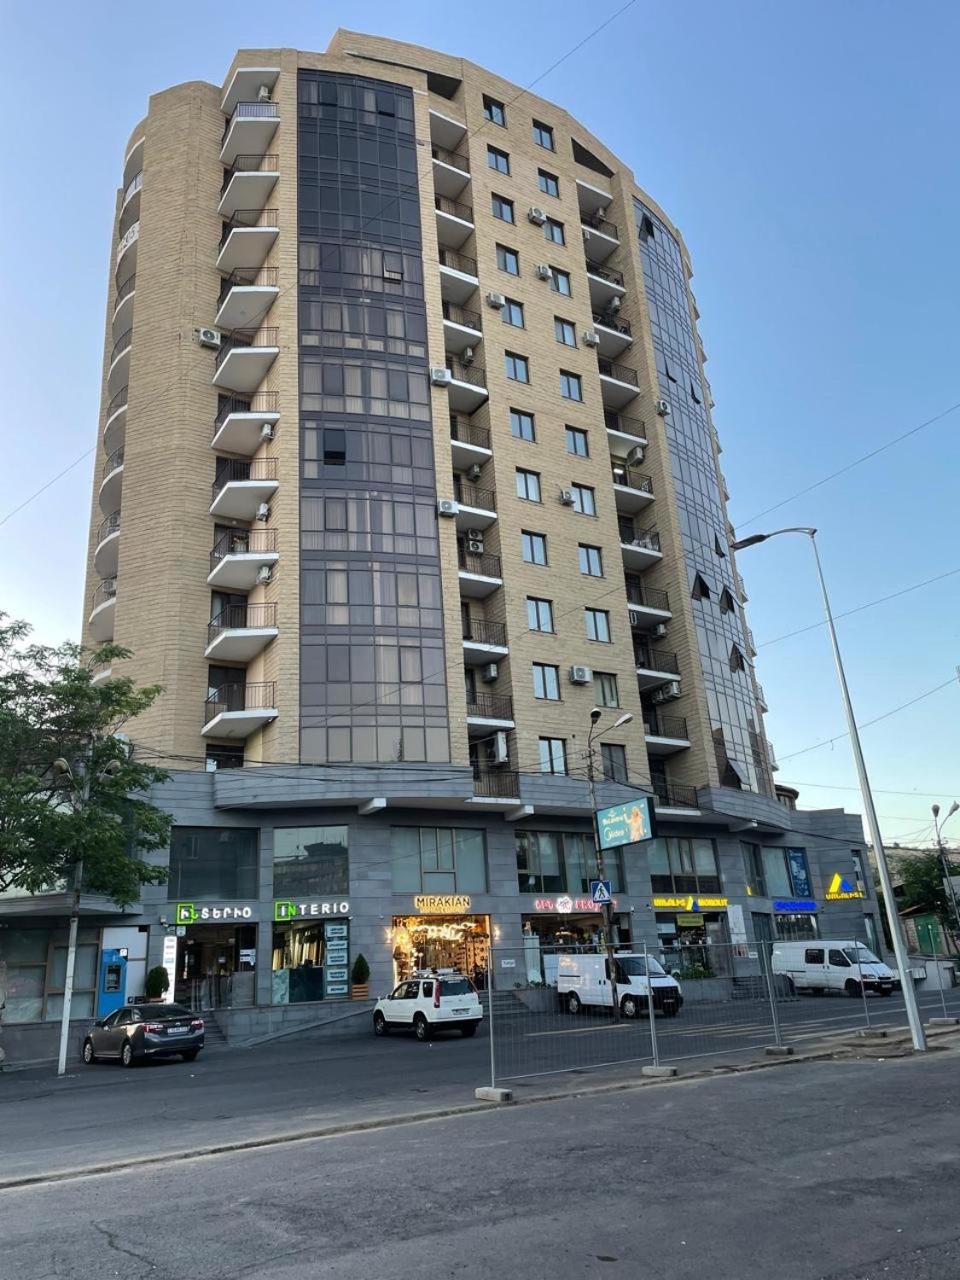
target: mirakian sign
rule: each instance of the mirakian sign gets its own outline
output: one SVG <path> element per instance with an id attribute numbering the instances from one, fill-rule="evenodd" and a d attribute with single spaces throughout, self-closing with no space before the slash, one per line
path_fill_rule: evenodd
<path id="1" fill-rule="evenodd" d="M 422 914 L 455 915 L 469 913 L 471 909 L 471 897 L 467 895 L 416 895 L 414 899 L 414 907 L 416 911 Z"/>

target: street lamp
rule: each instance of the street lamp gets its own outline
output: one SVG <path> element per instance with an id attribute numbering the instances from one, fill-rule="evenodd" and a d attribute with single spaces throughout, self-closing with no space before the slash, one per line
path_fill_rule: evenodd
<path id="1" fill-rule="evenodd" d="M 633 719 L 632 713 L 625 712 L 608 728 L 598 732 L 599 724 L 603 713 L 601 708 L 595 706 L 590 713 L 591 724 L 587 741 L 588 773 L 592 827 L 595 849 L 596 876 L 599 881 L 605 881 L 604 860 L 598 829 L 594 746 L 594 742 L 607 733 L 630 723 Z M 605 942 L 611 987 L 614 1017 L 619 1022 L 620 1012 L 616 981 L 614 953 L 614 921 L 612 900 L 603 904 Z"/>
<path id="2" fill-rule="evenodd" d="M 766 533 L 756 534 L 733 542 L 732 547 L 736 552 L 782 534 L 797 533 L 808 536 L 813 551 L 843 704 L 856 766 L 867 825 L 873 845 L 884 898 L 884 905 L 898 968 L 901 976 L 901 984 L 913 1045 L 916 1050 L 925 1051 L 927 1047 L 907 958 L 906 948 L 896 908 L 889 868 L 880 830 L 848 687 L 816 540 L 816 529 L 808 527 L 789 527 Z"/>
<path id="3" fill-rule="evenodd" d="M 960 910 L 949 864 L 946 855 L 946 850 L 942 836 L 943 828 L 952 816 L 960 810 L 960 803 L 954 801 L 941 823 L 939 819 L 940 811 L 940 805 L 935 803 L 931 806 L 936 835 L 936 840 L 946 891 L 950 898 L 953 908 L 955 920 L 955 929 L 960 933 Z M 957 934 L 955 931 L 955 943 Z"/>

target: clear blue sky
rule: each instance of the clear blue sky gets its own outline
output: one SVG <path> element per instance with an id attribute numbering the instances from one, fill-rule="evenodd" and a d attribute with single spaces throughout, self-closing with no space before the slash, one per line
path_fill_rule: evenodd
<path id="1" fill-rule="evenodd" d="M 746 523 L 763 509 L 960 400 L 958 222 L 956 51 L 960 42 L 960 8 L 946 0 L 906 5 L 884 0 L 638 3 L 537 85 L 607 141 L 681 227 L 690 249 L 734 519 L 745 533 L 776 524 L 817 524 L 837 612 L 960 566 L 957 509 L 960 411 L 759 523 Z M 526 85 L 618 8 L 622 0 L 584 6 L 567 0 L 486 0 L 480 9 L 447 4 L 189 3 L 170 0 L 162 5 L 8 5 L 2 21 L 7 58 L 0 98 L 9 126 L 0 162 L 0 283 L 6 454 L 1 517 L 95 442 L 110 226 L 126 137 L 146 108 L 147 93 L 187 79 L 221 82 L 236 47 L 287 46 L 322 49 L 338 23 L 457 52 Z M 807 549 L 800 540 L 781 539 L 741 555 L 762 679 L 772 708 L 767 727 L 782 762 L 780 780 L 803 783 L 801 804 L 858 807 L 848 743 L 787 757 L 844 729 L 823 628 L 765 647 L 762 643 L 821 616 Z M 867 721 L 949 679 L 960 659 L 959 575 L 840 623 L 858 719 Z M 1 526 L 0 607 L 34 622 L 39 639 L 56 641 L 79 632 L 92 457 Z M 929 823 L 930 792 L 948 802 L 960 789 L 957 683 L 863 733 L 874 783 L 879 805 L 887 838 L 904 841 Z"/>

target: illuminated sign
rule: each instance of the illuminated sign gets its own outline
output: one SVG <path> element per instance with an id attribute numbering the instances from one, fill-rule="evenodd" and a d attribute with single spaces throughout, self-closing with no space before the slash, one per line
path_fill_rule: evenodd
<path id="1" fill-rule="evenodd" d="M 773 908 L 776 913 L 814 913 L 819 909 L 816 901 L 809 899 L 774 899 Z"/>
<path id="2" fill-rule="evenodd" d="M 653 839 L 653 798 L 648 796 L 639 796 L 628 803 L 600 809 L 596 814 L 600 849 L 613 849 L 629 844 Z"/>
<path id="3" fill-rule="evenodd" d="M 468 913 L 471 909 L 471 897 L 467 895 L 419 895 L 414 898 L 414 908 L 419 912 L 429 914 L 459 914 Z"/>
<path id="4" fill-rule="evenodd" d="M 198 904 L 179 902 L 175 908 L 175 925 L 188 925 L 200 923 L 215 923 L 253 919 L 254 909 L 252 905 L 229 904 Z"/>
<path id="5" fill-rule="evenodd" d="M 854 899 L 862 899 L 867 896 L 859 882 L 855 885 L 839 873 L 835 873 L 831 881 L 825 896 L 828 901 L 840 901 Z"/>
<path id="6" fill-rule="evenodd" d="M 717 896 L 670 896 L 652 898 L 651 903 L 654 909 L 684 912 L 699 912 L 726 909 L 729 904 L 728 898 Z"/>
<path id="7" fill-rule="evenodd" d="M 287 900 L 274 900 L 274 922 L 281 922 L 325 916 L 341 916 L 349 914 L 350 905 L 348 900 L 338 899 L 321 899 L 298 902 Z"/>
<path id="8" fill-rule="evenodd" d="M 589 897 L 579 897 L 575 898 L 565 895 L 554 898 L 536 898 L 533 904 L 534 910 L 540 912 L 555 912 L 560 914 L 583 913 L 601 913 L 603 909 L 601 905 L 596 903 Z M 614 897 L 611 904 L 615 910 L 618 905 L 618 899 Z"/>

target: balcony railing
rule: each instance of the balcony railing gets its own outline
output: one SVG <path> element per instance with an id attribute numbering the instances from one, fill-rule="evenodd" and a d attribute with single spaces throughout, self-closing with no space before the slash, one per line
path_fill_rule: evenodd
<path id="1" fill-rule="evenodd" d="M 594 323 L 627 336 L 632 336 L 632 331 L 630 324 L 626 321 L 607 313 L 592 312 L 592 318 Z"/>
<path id="2" fill-rule="evenodd" d="M 111 364 L 117 358 L 119 354 L 130 346 L 132 342 L 132 328 L 129 328 L 118 338 L 113 347 L 110 359 Z"/>
<path id="3" fill-rule="evenodd" d="M 502 579 L 502 566 L 500 557 L 492 554 L 477 554 L 469 552 L 463 544 L 458 543 L 458 567 L 465 572 L 492 578 Z"/>
<path id="4" fill-rule="evenodd" d="M 225 684 L 219 687 L 205 700 L 204 723 L 208 723 L 221 713 L 263 709 L 273 709 L 276 705 L 276 682 L 266 682 Z"/>
<path id="5" fill-rule="evenodd" d="M 602 266 L 587 259 L 586 266 L 588 273 L 593 275 L 619 287 L 624 287 L 624 277 L 621 271 L 611 268 Z"/>
<path id="6" fill-rule="evenodd" d="M 467 715 L 492 719 L 505 720 L 513 720 L 513 698 L 509 695 L 492 694 L 482 691 L 468 692 L 466 698 Z"/>
<path id="7" fill-rule="evenodd" d="M 214 425 L 214 435 L 218 431 L 228 416 L 234 413 L 279 413 L 279 394 L 275 391 L 264 391 L 248 397 L 234 395 L 221 397 Z"/>
<path id="8" fill-rule="evenodd" d="M 604 414 L 604 421 L 607 429 L 643 439 L 646 439 L 646 428 L 643 420 L 619 414 L 613 411 L 607 410 Z"/>
<path id="9" fill-rule="evenodd" d="M 490 450 L 491 435 L 488 428 L 473 424 L 468 420 L 456 415 L 450 415 L 450 435 L 452 440 Z"/>
<path id="10" fill-rule="evenodd" d="M 265 154 L 263 155 L 239 155 L 231 166 L 225 169 L 223 182 L 221 188 L 221 195 L 225 192 L 232 178 L 238 173 L 268 172 L 275 173 L 279 171 L 277 154 Z"/>
<path id="11" fill-rule="evenodd" d="M 126 406 L 128 401 L 128 386 L 124 386 L 112 397 L 108 404 L 106 412 L 106 418 L 108 419 L 121 408 Z"/>
<path id="12" fill-rule="evenodd" d="M 474 219 L 473 207 L 451 199 L 439 194 L 435 194 L 435 208 L 439 211 L 468 222 L 473 223 Z"/>
<path id="13" fill-rule="evenodd" d="M 598 361 L 599 374 L 609 377 L 636 387 L 640 386 L 637 372 L 633 369 L 600 357 Z"/>
<path id="14" fill-rule="evenodd" d="M 582 225 L 589 229 L 594 230 L 613 238 L 619 240 L 619 233 L 617 225 L 610 221 L 601 217 L 595 216 L 581 219 Z"/>
<path id="15" fill-rule="evenodd" d="M 667 807 L 698 808 L 698 797 L 696 788 L 688 785 L 660 779 L 653 779 L 651 783 L 658 804 Z"/>
<path id="16" fill-rule="evenodd" d="M 253 347 L 274 347 L 278 345 L 278 328 L 273 327 L 254 330 L 236 330 L 227 338 L 223 342 L 217 354 L 216 365 L 218 369 L 230 353 L 235 350 Z"/>
<path id="17" fill-rule="evenodd" d="M 508 770 L 482 770 L 474 769 L 473 784 L 474 796 L 509 799 L 519 797 L 519 775 L 516 771 Z"/>
<path id="18" fill-rule="evenodd" d="M 482 330 L 482 318 L 479 312 L 464 308 L 445 300 L 442 304 L 443 319 L 477 331 Z"/>
<path id="19" fill-rule="evenodd" d="M 687 720 L 683 717 L 669 716 L 644 710 L 643 716 L 645 729 L 647 736 L 687 740 Z"/>
<path id="20" fill-rule="evenodd" d="M 129 199 L 142 187 L 143 179 L 143 170 L 140 170 L 130 181 L 124 191 L 122 200 L 122 204 L 126 204 Z"/>
<path id="21" fill-rule="evenodd" d="M 121 512 L 117 510 L 106 517 L 102 520 L 98 528 L 97 535 L 97 544 L 102 543 L 108 536 L 119 531 L 121 518 Z"/>
<path id="22" fill-rule="evenodd" d="M 233 230 L 242 229 L 278 227 L 278 211 L 274 208 L 268 208 L 261 210 L 238 210 L 228 219 L 224 221 L 220 242 L 221 249 Z"/>
<path id="23" fill-rule="evenodd" d="M 475 643 L 500 647 L 506 647 L 507 641 L 506 624 L 466 616 L 462 621 L 463 639 Z"/>
<path id="24" fill-rule="evenodd" d="M 611 468 L 612 479 L 615 484 L 652 494 L 653 490 L 652 478 L 635 467 L 626 464 L 612 463 Z"/>
<path id="25" fill-rule="evenodd" d="M 273 529 L 241 529 L 231 530 L 218 539 L 210 554 L 210 567 L 211 571 L 226 557 L 231 555 L 273 553 L 277 551 L 277 531 Z"/>
<path id="26" fill-rule="evenodd" d="M 477 263 L 475 259 L 451 249 L 441 246 L 439 250 L 439 259 L 440 265 L 453 269 L 473 277 L 477 277 Z"/>
<path id="27" fill-rule="evenodd" d="M 229 293 L 234 287 L 278 287 L 278 267 L 262 267 L 258 269 L 248 269 L 240 268 L 233 271 L 222 280 L 218 301 L 218 307 L 222 304 Z"/>
<path id="28" fill-rule="evenodd" d="M 262 102 L 241 102 L 237 103 L 231 116 L 227 119 L 221 139 L 221 146 L 225 141 L 234 121 L 240 119 L 260 118 L 267 119 L 279 119 L 279 104 L 270 101 Z"/>
<path id="29" fill-rule="evenodd" d="M 124 300 L 134 292 L 136 287 L 136 275 L 134 274 L 125 281 L 118 287 L 115 298 L 115 304 L 114 309 L 116 310 Z"/>
<path id="30" fill-rule="evenodd" d="M 641 644 L 634 644 L 634 655 L 636 665 L 652 671 L 664 672 L 680 675 L 680 667 L 677 655 L 664 650 L 653 649 Z"/>
<path id="31" fill-rule="evenodd" d="M 669 612 L 669 600 L 667 592 L 646 586 L 642 579 L 629 576 L 625 578 L 626 593 L 628 602 L 635 605 Z"/>
<path id="32" fill-rule="evenodd" d="M 91 613 L 100 606 L 115 599 L 116 595 L 116 578 L 111 578 L 102 580 L 93 593 L 91 601 Z"/>
<path id="33" fill-rule="evenodd" d="M 655 551 L 661 551 L 660 537 L 657 530 L 652 528 L 638 528 L 630 520 L 622 518 L 618 520 L 618 528 L 621 543 L 636 545 Z"/>
<path id="34" fill-rule="evenodd" d="M 454 476 L 454 494 L 457 501 L 463 505 L 489 511 L 496 511 L 496 490 L 481 488 L 458 476 Z"/>
<path id="35" fill-rule="evenodd" d="M 486 388 L 486 372 L 484 367 L 474 364 L 464 364 L 461 359 L 450 353 L 445 353 L 445 364 L 455 380 L 482 388 Z"/>
<path id="36" fill-rule="evenodd" d="M 124 459 L 124 448 L 120 447 L 112 452 L 106 459 L 103 464 L 101 472 L 101 480 L 109 474 L 117 468 L 123 465 Z"/>
<path id="37" fill-rule="evenodd" d="M 212 643 L 224 630 L 272 628 L 276 626 L 276 602 L 253 604 L 246 603 L 226 606 L 208 625 L 208 643 Z"/>
<path id="38" fill-rule="evenodd" d="M 261 480 L 275 480 L 277 476 L 277 458 L 265 458 L 248 460 L 231 458 L 222 460 L 212 487 L 212 501 L 228 483 Z"/>
<path id="39" fill-rule="evenodd" d="M 431 152 L 433 159 L 466 172 L 470 172 L 469 158 L 465 154 L 451 151 L 438 145 L 432 145 Z"/>

